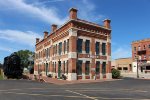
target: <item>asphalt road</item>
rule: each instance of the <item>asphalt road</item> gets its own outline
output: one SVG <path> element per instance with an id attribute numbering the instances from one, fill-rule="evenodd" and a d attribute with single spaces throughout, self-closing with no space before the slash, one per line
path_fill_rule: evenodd
<path id="1" fill-rule="evenodd" d="M 127 79 L 126 77 L 126 79 L 114 81 L 101 82 L 97 83 L 91 83 L 77 84 L 63 85 L 59 85 L 43 83 L 36 82 L 32 81 L 24 80 L 1 80 L 0 83 L 0 100 L 150 100 L 150 80 L 136 79 Z"/>

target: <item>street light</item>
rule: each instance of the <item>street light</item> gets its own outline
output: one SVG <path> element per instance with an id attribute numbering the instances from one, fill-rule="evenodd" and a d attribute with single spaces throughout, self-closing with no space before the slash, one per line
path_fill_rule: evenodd
<path id="1" fill-rule="evenodd" d="M 138 58 L 139 57 L 136 58 L 137 62 L 137 78 L 139 78 L 139 74 L 138 67 L 139 67 L 138 64 L 138 60 L 139 62 Z"/>

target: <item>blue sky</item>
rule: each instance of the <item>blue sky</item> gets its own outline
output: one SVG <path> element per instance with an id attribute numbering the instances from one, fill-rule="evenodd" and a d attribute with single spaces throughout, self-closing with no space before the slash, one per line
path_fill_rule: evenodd
<path id="1" fill-rule="evenodd" d="M 51 24 L 56 24 L 60 25 L 64 23 L 68 18 L 69 13 L 68 12 L 71 7 L 74 7 L 78 9 L 78 18 L 83 19 L 100 24 L 101 25 L 103 24 L 102 20 L 108 18 L 112 20 L 111 24 L 112 28 L 112 57 L 113 59 L 125 57 L 131 57 L 131 43 L 132 41 L 146 38 L 150 38 L 150 0 L 0 0 L 0 8 L 1 6 L 0 13 L 0 62 L 3 62 L 4 57 L 9 55 L 13 52 L 22 49 L 28 49 L 34 51 L 35 47 L 35 38 L 38 37 L 43 38 L 43 31 L 50 31 L 51 27 Z"/>

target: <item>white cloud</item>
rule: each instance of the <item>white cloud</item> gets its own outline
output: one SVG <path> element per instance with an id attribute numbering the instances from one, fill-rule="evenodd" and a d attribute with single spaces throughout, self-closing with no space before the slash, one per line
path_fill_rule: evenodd
<path id="1" fill-rule="evenodd" d="M 56 12 L 56 8 L 47 8 L 43 6 L 36 6 L 32 4 L 28 4 L 23 0 L 0 0 L 0 4 L 1 8 L 6 9 L 13 10 L 17 12 L 22 13 L 27 16 L 31 16 L 32 17 L 37 18 L 51 24 L 54 24 L 52 23 L 60 25 L 62 24 L 66 21 L 67 17 L 62 19 L 61 17 L 60 19 L 60 15 L 59 17 Z"/>
<path id="2" fill-rule="evenodd" d="M 119 47 L 113 50 L 112 53 L 112 59 L 122 58 L 131 57 L 132 55 L 131 54 L 132 52 L 130 47 L 128 46 L 123 46 Z"/>
<path id="3" fill-rule="evenodd" d="M 35 38 L 38 38 L 36 37 L 41 38 L 43 37 L 38 34 L 34 32 L 30 31 L 25 32 L 17 30 L 0 30 L 0 39 L 4 39 L 10 41 L 21 44 L 24 44 L 30 46 L 34 46 L 35 44 Z"/>
<path id="4" fill-rule="evenodd" d="M 91 21 L 97 22 L 106 16 L 102 15 L 103 14 L 96 14 L 95 11 L 96 7 L 94 3 L 93 3 L 89 0 L 82 0 L 82 3 L 77 5 L 78 9 L 79 7 L 79 11 L 80 13 L 79 14 L 81 18 L 86 20 Z M 84 4 L 84 8 L 83 6 Z"/>
<path id="5" fill-rule="evenodd" d="M 14 51 L 10 48 L 0 46 L 0 51 L 10 52 Z"/>

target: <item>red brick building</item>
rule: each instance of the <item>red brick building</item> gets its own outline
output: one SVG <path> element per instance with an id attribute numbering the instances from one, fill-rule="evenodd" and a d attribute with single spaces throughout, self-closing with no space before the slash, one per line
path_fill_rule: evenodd
<path id="1" fill-rule="evenodd" d="M 142 39 L 144 40 L 140 40 L 132 42 L 132 53 L 133 67 L 133 72 L 137 72 L 137 58 L 138 60 L 139 68 L 139 72 L 141 72 L 150 71 L 150 39 Z"/>
<path id="2" fill-rule="evenodd" d="M 53 78 L 59 78 L 63 75 L 62 74 L 66 76 L 67 80 L 88 79 L 94 79 L 96 76 L 96 79 L 101 79 L 105 78 L 109 79 L 112 77 L 111 72 L 111 31 L 110 24 L 111 20 L 108 19 L 104 20 L 104 25 L 102 26 L 94 23 L 79 19 L 77 16 L 77 9 L 73 8 L 71 8 L 69 12 L 69 20 L 59 28 L 57 28 L 57 25 L 52 24 L 51 28 L 51 32 L 49 33 L 45 31 L 44 33 L 44 37 L 41 41 L 39 38 L 36 38 L 36 48 L 35 52 L 36 54 L 35 59 L 34 74 L 37 75 L 40 73 L 44 76 L 51 74 Z"/>

